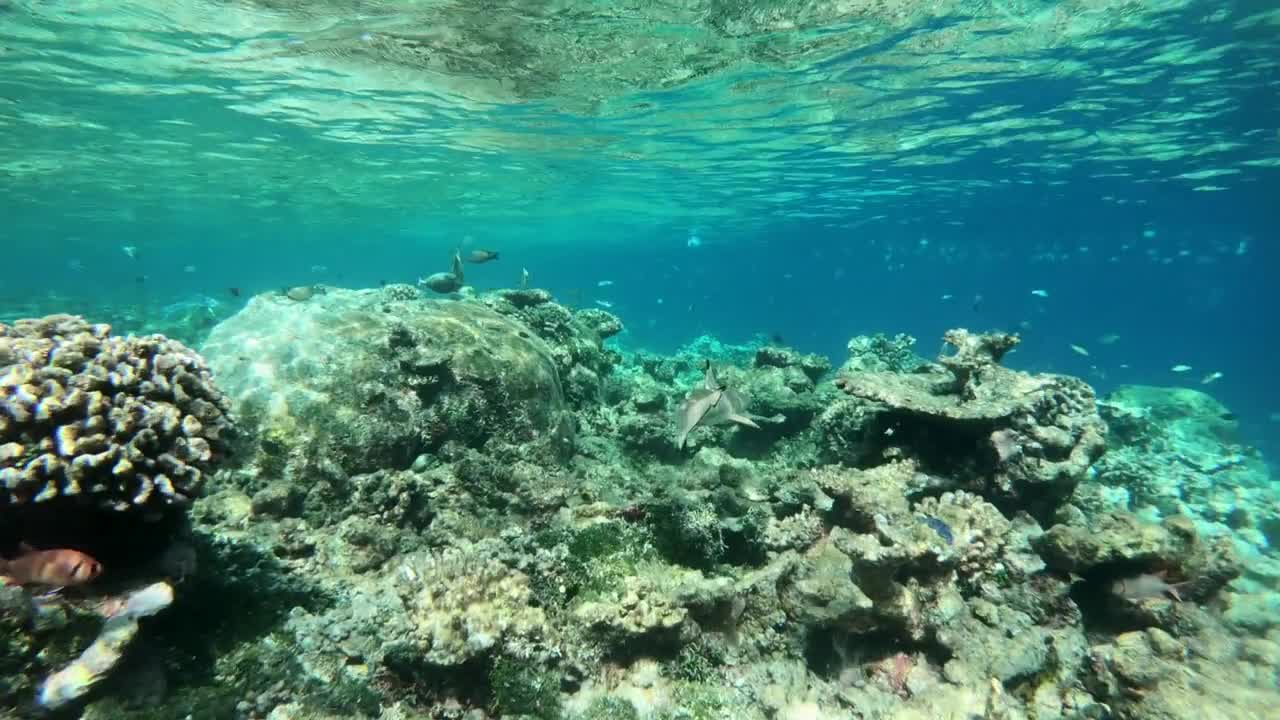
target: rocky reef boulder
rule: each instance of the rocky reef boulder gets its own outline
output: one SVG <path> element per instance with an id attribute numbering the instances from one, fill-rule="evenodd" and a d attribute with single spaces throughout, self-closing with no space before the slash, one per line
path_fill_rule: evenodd
<path id="1" fill-rule="evenodd" d="M 480 447 L 492 442 L 522 443 L 529 453 L 555 456 L 572 445 L 572 429 L 552 348 L 518 320 L 506 317 L 476 301 L 407 299 L 384 290 L 330 290 L 301 301 L 270 293 L 253 298 L 242 311 L 215 327 L 202 348 L 221 386 L 227 391 L 246 432 L 244 452 L 269 476 L 288 475 L 322 462 L 338 465 L 326 470 L 346 475 L 409 467 L 421 454 L 447 448 Z"/>

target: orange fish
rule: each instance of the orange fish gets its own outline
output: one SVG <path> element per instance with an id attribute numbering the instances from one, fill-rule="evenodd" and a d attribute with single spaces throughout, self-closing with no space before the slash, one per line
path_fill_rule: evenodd
<path id="1" fill-rule="evenodd" d="M 101 563 L 84 553 L 71 549 L 38 550 L 24 544 L 20 546 L 21 554 L 11 559 L 0 558 L 0 575 L 16 585 L 36 584 L 60 587 L 83 585 L 90 582 L 100 575 L 102 568 Z"/>

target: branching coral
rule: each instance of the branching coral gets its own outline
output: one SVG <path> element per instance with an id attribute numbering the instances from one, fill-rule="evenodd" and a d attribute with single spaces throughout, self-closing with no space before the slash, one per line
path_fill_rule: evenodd
<path id="1" fill-rule="evenodd" d="M 205 474 L 223 452 L 223 433 L 230 425 L 227 399 L 215 386 L 202 358 L 180 343 L 159 336 L 114 338 L 107 325 L 91 325 L 79 317 L 59 315 L 0 326 L 0 487 L 0 505 L 37 503 L 60 497 L 82 496 L 115 509 L 164 507 L 173 504 L 183 505 L 199 492 Z"/>

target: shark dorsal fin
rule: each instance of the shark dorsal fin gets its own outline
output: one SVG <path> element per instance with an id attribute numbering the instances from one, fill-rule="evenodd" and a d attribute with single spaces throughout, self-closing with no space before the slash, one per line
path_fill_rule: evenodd
<path id="1" fill-rule="evenodd" d="M 704 360 L 704 387 L 708 390 L 718 391 L 724 389 L 724 387 L 717 378 L 714 368 L 710 360 Z"/>

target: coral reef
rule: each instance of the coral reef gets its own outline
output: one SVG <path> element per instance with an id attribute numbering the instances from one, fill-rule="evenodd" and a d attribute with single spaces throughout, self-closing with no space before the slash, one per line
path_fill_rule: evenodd
<path id="1" fill-rule="evenodd" d="M 952 352 L 929 364 L 913 355 L 907 336 L 856 338 L 836 383 L 829 363 L 772 342 L 730 346 L 706 337 L 670 356 L 616 352 L 603 344 L 622 327 L 611 314 L 563 307 L 536 288 L 432 301 L 399 290 L 329 291 L 295 303 L 278 296 L 254 298 L 242 313 L 211 332 L 211 362 L 249 428 L 241 453 L 193 508 L 202 563 L 154 626 L 157 643 L 196 658 L 171 677 L 170 715 L 245 719 L 426 718 L 1002 718 L 1037 720 L 1205 716 L 1206 704 L 1240 698 L 1224 717 L 1260 717 L 1278 699 L 1280 565 L 1268 544 L 1258 476 L 1230 475 L 1250 465 L 1231 428 L 1204 411 L 1196 422 L 1184 402 L 1153 423 L 1154 394 L 1112 396 L 1097 411 L 1092 390 L 1083 381 L 1058 375 L 1030 375 L 998 364 L 1017 338 L 951 331 Z M 748 429 L 701 427 L 677 449 L 673 414 L 710 361 L 720 371 L 718 382 L 740 390 L 752 416 L 779 416 Z M 40 665 L 24 641 L 39 621 L 31 611 L 0 615 L 1 659 L 15 660 L 21 676 L 6 691 L 19 697 L 93 641 L 90 631 L 53 663 Z M 84 716 L 145 718 L 154 708 L 111 691 L 89 699 Z M 1227 512 L 1207 475 L 1238 480 L 1237 508 Z M 1211 458 L 1236 453 L 1247 461 L 1215 470 Z M 175 629 L 179 612 L 201 618 L 200 627 Z M 1175 482 L 1182 494 L 1148 490 Z"/>
<path id="2" fill-rule="evenodd" d="M 1280 543 L 1280 494 L 1260 453 L 1241 441 L 1233 414 L 1213 397 L 1194 389 L 1127 386 L 1112 392 L 1098 404 L 1107 423 L 1110 443 L 1116 447 L 1096 464 L 1098 484 L 1109 491 L 1092 499 L 1100 511 L 1110 508 L 1126 509 L 1154 521 L 1169 515 L 1183 515 L 1195 519 L 1200 533 L 1235 537 L 1249 557 Z"/>
<path id="3" fill-rule="evenodd" d="M 140 632 L 139 620 L 164 610 L 174 599 L 172 584 L 195 572 L 194 554 L 186 544 L 187 512 L 228 450 L 232 426 L 229 400 L 215 385 L 202 357 L 162 335 L 115 337 L 107 325 L 91 325 L 80 317 L 56 315 L 0 326 L 0 474 L 5 486 L 0 498 L 0 551 L 7 557 L 71 557 L 105 570 L 103 576 L 54 573 L 11 578 L 31 585 L 0 587 L 4 616 L 0 661 L 9 680 L 0 685 L 0 706 L 57 709 L 76 705 L 113 681 L 130 661 L 125 652 Z M 38 582 L 67 582 L 74 577 L 79 585 L 64 594 L 50 592 Z"/>
<path id="4" fill-rule="evenodd" d="M 77 316 L 52 316 L 0 326 L 0 485 L 0 505 L 39 503 L 61 498 L 75 498 L 116 509 L 157 510 L 169 505 L 185 505 L 198 494 L 207 473 L 225 450 L 224 433 L 229 427 L 227 398 L 216 388 L 202 359 L 183 345 L 160 336 L 115 338 L 107 325 L 91 325 Z"/>
<path id="5" fill-rule="evenodd" d="M 861 412 L 875 416 L 874 425 L 884 431 L 866 438 L 853 462 L 865 462 L 875 454 L 885 457 L 905 456 L 918 459 L 926 471 L 952 475 L 961 485 L 1008 507 L 1022 507 L 1044 519 L 1067 498 L 1105 447 L 1105 426 L 1097 412 L 1093 390 L 1081 380 L 1065 376 L 1028 374 L 1003 368 L 998 362 L 1018 341 L 1017 336 L 1002 334 L 975 335 L 964 330 L 951 330 L 944 339 L 956 352 L 938 357 L 941 368 L 909 373 L 859 372 L 843 375 L 836 384 L 856 402 L 873 404 Z"/>

